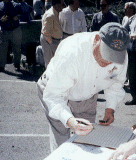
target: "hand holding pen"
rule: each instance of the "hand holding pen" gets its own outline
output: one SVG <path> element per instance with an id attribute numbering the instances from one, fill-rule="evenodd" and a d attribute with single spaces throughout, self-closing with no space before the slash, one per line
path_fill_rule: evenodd
<path id="1" fill-rule="evenodd" d="M 68 119 L 67 123 L 68 127 L 69 127 L 74 130 L 77 135 L 86 135 L 92 131 L 93 127 L 92 122 L 91 124 L 88 120 L 81 118 L 76 118 L 72 117 Z"/>

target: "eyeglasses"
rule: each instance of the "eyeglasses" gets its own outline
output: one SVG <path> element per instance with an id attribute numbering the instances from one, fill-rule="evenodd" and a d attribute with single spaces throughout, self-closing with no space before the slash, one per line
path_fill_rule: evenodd
<path id="1" fill-rule="evenodd" d="M 100 7 L 105 7 L 109 4 L 100 4 Z"/>

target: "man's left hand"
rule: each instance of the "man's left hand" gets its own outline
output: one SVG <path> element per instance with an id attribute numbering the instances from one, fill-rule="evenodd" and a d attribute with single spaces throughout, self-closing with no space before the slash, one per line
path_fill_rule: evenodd
<path id="1" fill-rule="evenodd" d="M 106 126 L 111 124 L 114 120 L 114 110 L 110 108 L 107 108 L 105 111 L 105 116 L 103 120 L 104 121 L 106 122 L 104 123 L 99 122 L 101 125 Z"/>

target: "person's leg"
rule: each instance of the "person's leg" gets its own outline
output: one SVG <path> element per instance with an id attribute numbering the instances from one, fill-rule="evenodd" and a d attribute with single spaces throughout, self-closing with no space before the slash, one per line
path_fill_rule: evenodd
<path id="1" fill-rule="evenodd" d="M 132 101 L 129 101 L 124 104 L 129 105 L 136 105 L 136 51 L 132 50 L 129 50 L 128 53 L 128 66 L 129 80 L 130 92 L 132 96 Z"/>
<path id="2" fill-rule="evenodd" d="M 11 43 L 9 43 L 7 55 L 7 63 L 11 63 L 13 58 L 11 55 L 12 51 Z"/>
<path id="3" fill-rule="evenodd" d="M 3 68 L 4 69 L 5 66 L 7 61 L 7 54 L 9 42 L 10 32 L 6 31 L 2 31 L 4 32 L 0 33 L 0 64 L 1 72 Z"/>
<path id="4" fill-rule="evenodd" d="M 51 58 L 53 57 L 53 53 L 51 49 L 50 44 L 45 40 L 47 39 L 45 39 L 43 34 L 41 34 L 40 39 L 41 44 L 43 52 L 44 59 L 45 65 L 45 69 L 47 67 L 48 63 L 49 63 Z"/>
<path id="5" fill-rule="evenodd" d="M 19 69 L 20 69 L 20 65 L 21 55 L 21 46 L 22 36 L 22 32 L 20 27 L 18 27 L 18 28 L 12 31 L 11 45 L 12 45 L 14 56 L 14 66 Z"/>
<path id="6" fill-rule="evenodd" d="M 132 56 L 132 59 L 129 63 L 129 70 L 130 74 L 129 72 L 130 82 L 130 91 L 133 98 L 134 99 L 136 100 L 136 52 L 131 53 L 135 55 Z"/>
<path id="7" fill-rule="evenodd" d="M 53 55 L 54 56 L 56 50 L 60 42 L 60 40 L 54 39 L 52 39 L 52 43 L 51 46 L 50 44 Z"/>
<path id="8" fill-rule="evenodd" d="M 45 114 L 47 119 L 49 123 L 49 128 L 50 142 L 50 146 L 51 152 L 58 148 L 60 145 L 70 138 L 70 130 L 69 128 L 65 128 L 63 124 L 58 120 L 51 118 L 48 114 L 48 108 L 43 100 L 43 92 L 39 85 L 37 84 L 38 91 L 38 95 L 40 99 L 42 105 L 45 111 Z"/>

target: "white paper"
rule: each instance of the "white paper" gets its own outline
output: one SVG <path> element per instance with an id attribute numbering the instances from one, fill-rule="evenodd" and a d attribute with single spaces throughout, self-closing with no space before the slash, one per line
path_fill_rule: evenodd
<path id="1" fill-rule="evenodd" d="M 50 155 L 46 158 L 43 160 L 108 160 L 108 159 L 115 150 L 110 149 L 101 147 L 97 147 L 88 145 L 76 144 L 70 142 L 66 142 L 63 144 Z M 129 157 L 128 160 L 136 160 L 136 155 L 133 155 Z M 121 160 L 122 156 L 121 156 L 116 160 Z"/>

